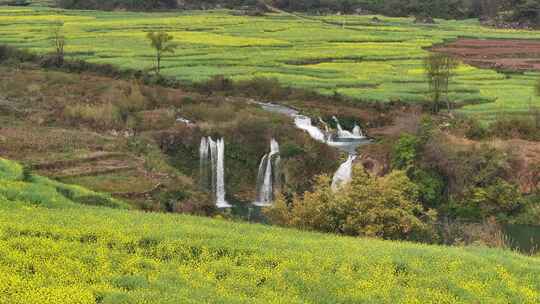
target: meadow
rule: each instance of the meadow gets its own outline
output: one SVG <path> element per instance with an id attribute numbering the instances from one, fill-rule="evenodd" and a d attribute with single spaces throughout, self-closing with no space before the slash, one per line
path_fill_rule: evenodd
<path id="1" fill-rule="evenodd" d="M 204 81 L 215 75 L 223 75 L 237 81 L 257 76 L 274 77 L 285 85 L 312 90 L 325 95 L 341 94 L 361 101 L 381 101 L 424 102 L 427 98 L 428 87 L 424 78 L 423 61 L 430 46 L 460 37 L 537 39 L 537 33 L 532 31 L 505 30 L 482 27 L 477 20 L 438 20 L 436 25 L 413 24 L 413 18 L 394 18 L 377 16 L 381 22 L 372 22 L 373 16 L 300 16 L 281 14 L 269 14 L 263 17 L 242 16 L 230 11 L 198 11 L 153 13 L 74 11 L 37 7 L 18 8 L 0 7 L 0 43 L 5 43 L 43 53 L 51 52 L 52 48 L 50 38 L 54 25 L 62 21 L 69 57 L 84 59 L 92 62 L 113 64 L 122 68 L 150 69 L 152 65 L 152 51 L 145 37 L 147 31 L 164 30 L 172 34 L 179 46 L 174 55 L 168 56 L 164 62 L 163 74 L 190 82 Z M 502 73 L 461 64 L 450 87 L 449 97 L 456 102 L 469 104 L 460 110 L 485 120 L 493 119 L 499 113 L 524 114 L 531 104 L 536 104 L 540 101 L 535 95 L 533 88 L 539 74 L 534 72 L 514 73 Z"/>
<path id="2" fill-rule="evenodd" d="M 90 206 L 79 195 L 106 196 L 77 187 L 57 183 L 38 176 L 30 176 L 16 163 L 0 158 L 0 303 L 216 303 L 518 303 L 538 303 L 540 299 L 540 260 L 511 252 L 477 247 L 455 248 L 357 238 L 352 238 L 297 231 L 273 227 L 182 215 L 147 213 L 125 210 L 121 202 L 104 206 Z M 72 195 L 66 195 L 67 191 L 57 189 L 71 189 Z M 21 192 L 16 189 L 33 189 Z"/>

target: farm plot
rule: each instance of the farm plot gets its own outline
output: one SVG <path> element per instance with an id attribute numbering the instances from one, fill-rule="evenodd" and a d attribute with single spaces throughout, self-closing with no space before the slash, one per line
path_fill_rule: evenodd
<path id="1" fill-rule="evenodd" d="M 417 103 L 427 100 L 427 85 L 424 78 L 423 59 L 431 46 L 461 37 L 506 39 L 510 38 L 533 39 L 538 38 L 535 32 L 482 28 L 476 20 L 454 21 L 439 20 L 437 25 L 415 25 L 412 19 L 379 17 L 380 21 L 374 22 L 371 16 L 337 16 L 300 18 L 295 16 L 274 14 L 263 17 L 238 16 L 229 11 L 146 13 L 75 11 L 54 10 L 49 8 L 15 8 L 0 7 L 0 43 L 6 43 L 44 53 L 52 50 L 50 39 L 53 24 L 63 22 L 69 56 L 94 62 L 114 64 L 123 68 L 147 69 L 152 67 L 152 52 L 145 38 L 146 31 L 163 30 L 171 33 L 180 46 L 175 53 L 164 60 L 163 73 L 186 81 L 203 81 L 215 75 L 223 75 L 236 80 L 259 76 L 274 77 L 286 85 L 312 90 L 326 95 L 341 94 L 361 101 L 399 101 Z M 469 104 L 460 110 L 488 121 L 500 112 L 523 114 L 527 112 L 529 103 L 540 103 L 534 95 L 533 85 L 539 74 L 533 70 L 512 74 L 503 74 L 494 70 L 478 68 L 465 63 L 459 67 L 450 88 L 450 98 L 456 102 Z"/>

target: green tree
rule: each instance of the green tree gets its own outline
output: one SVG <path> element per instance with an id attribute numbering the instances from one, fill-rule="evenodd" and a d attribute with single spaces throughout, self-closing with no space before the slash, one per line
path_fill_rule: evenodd
<path id="1" fill-rule="evenodd" d="M 392 157 L 392 167 L 398 169 L 403 170 L 407 170 L 412 167 L 417 157 L 417 152 L 419 144 L 419 140 L 416 136 L 409 134 L 404 133 L 400 137 L 397 143 L 393 146 Z"/>
<path id="2" fill-rule="evenodd" d="M 425 71 L 429 87 L 430 98 L 432 103 L 432 109 L 433 113 L 438 113 L 440 109 L 440 103 L 444 97 L 449 113 L 451 110 L 451 104 L 448 95 L 449 82 L 458 63 L 456 59 L 446 54 L 440 53 L 433 53 L 426 57 L 424 64 Z"/>
<path id="3" fill-rule="evenodd" d="M 163 31 L 157 32 L 149 32 L 147 35 L 147 39 L 149 40 L 152 47 L 155 51 L 155 60 L 154 67 L 157 74 L 160 74 L 161 68 L 161 62 L 164 54 L 169 53 L 174 53 L 175 49 L 178 45 L 171 41 L 175 38 L 173 36 Z"/>
<path id="4" fill-rule="evenodd" d="M 418 201 L 418 194 L 414 185 L 403 171 L 395 171 L 384 177 L 375 177 L 367 174 L 361 166 L 354 168 L 354 176 L 352 182 L 336 193 L 331 190 L 331 182 L 329 177 L 323 175 L 318 177 L 315 184 L 314 191 L 307 192 L 301 197 L 295 197 L 288 207 L 283 200 L 278 200 L 275 206 L 265 211 L 271 221 L 278 224 L 296 227 L 302 229 L 336 233 L 354 236 L 360 236 L 379 237 L 387 239 L 401 239 L 424 240 L 432 237 L 433 233 L 432 224 L 436 216 L 435 211 L 425 211 Z"/>

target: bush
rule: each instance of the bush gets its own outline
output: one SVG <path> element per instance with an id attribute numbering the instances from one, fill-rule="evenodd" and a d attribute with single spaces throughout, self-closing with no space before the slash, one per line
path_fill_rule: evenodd
<path id="1" fill-rule="evenodd" d="M 446 184 L 443 177 L 437 172 L 433 170 L 424 170 L 419 168 L 415 168 L 410 174 L 410 178 L 417 186 L 419 194 L 419 199 L 425 207 L 434 208 L 439 208 L 445 200 L 444 196 L 446 188 Z"/>
<path id="2" fill-rule="evenodd" d="M 398 169 L 407 169 L 413 166 L 414 162 L 417 157 L 417 150 L 419 145 L 419 141 L 417 137 L 413 135 L 407 134 L 402 134 L 399 139 L 397 143 L 393 146 L 392 161 L 392 167 Z"/>
<path id="3" fill-rule="evenodd" d="M 110 103 L 105 104 L 97 105 L 80 105 L 82 104 L 69 105 L 64 108 L 63 115 L 66 120 L 74 124 L 86 123 L 97 129 L 123 128 L 123 121 L 121 113 L 117 106 Z"/>
<path id="4" fill-rule="evenodd" d="M 354 236 L 366 236 L 393 239 L 428 240 L 433 239 L 434 231 L 432 225 L 436 215 L 435 211 L 425 211 L 419 203 L 416 187 L 403 171 L 394 171 L 386 177 L 370 177 L 361 167 L 355 167 L 352 183 L 346 186 L 336 193 L 330 188 L 330 179 L 326 176 L 318 176 L 314 192 L 306 192 L 302 198 L 296 197 L 288 207 L 280 197 L 274 206 L 265 212 L 272 222 L 305 229 L 344 234 Z"/>
<path id="5" fill-rule="evenodd" d="M 523 199 L 517 185 L 513 185 L 499 178 L 494 183 L 482 188 L 481 187 L 477 187 L 470 189 L 467 195 L 463 200 L 464 203 L 469 205 L 474 208 L 479 210 L 482 217 L 486 218 L 490 216 L 501 215 L 507 215 L 520 208 L 523 203 Z"/>
<path id="6" fill-rule="evenodd" d="M 511 139 L 512 138 L 521 138 L 527 140 L 540 141 L 540 130 L 536 124 L 535 120 L 524 118 L 511 118 L 509 119 L 503 118 L 497 120 L 490 125 L 488 131 L 490 135 L 495 137 Z"/>
<path id="7" fill-rule="evenodd" d="M 30 61 L 34 61 L 39 57 L 29 52 L 24 50 L 20 50 L 10 46 L 4 45 L 0 45 L 0 63 L 8 62 L 8 61 L 12 62 L 19 63 Z"/>

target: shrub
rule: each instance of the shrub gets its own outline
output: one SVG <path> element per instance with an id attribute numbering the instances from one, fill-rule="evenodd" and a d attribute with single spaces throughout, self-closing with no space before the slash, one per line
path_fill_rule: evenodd
<path id="1" fill-rule="evenodd" d="M 489 134 L 495 137 L 506 138 L 521 138 L 527 140 L 540 141 L 540 130 L 536 124 L 535 120 L 524 118 L 503 118 L 497 120 L 490 125 L 488 130 Z"/>
<path id="2" fill-rule="evenodd" d="M 282 98 L 286 97 L 291 93 L 290 89 L 282 86 L 276 78 L 259 77 L 255 77 L 255 78 L 248 80 L 239 81 L 235 83 L 236 90 L 240 93 L 249 96 L 263 98 L 273 100 Z"/>
<path id="3" fill-rule="evenodd" d="M 4 45 L 0 45 L 0 63 L 6 62 L 9 61 L 17 63 L 20 63 L 30 61 L 34 61 L 39 57 L 25 50 L 20 50 L 10 46 Z"/>
<path id="4" fill-rule="evenodd" d="M 20 164 L 1 158 L 0 159 L 0 179 L 13 180 L 13 181 L 17 180 L 21 180 L 24 179 L 24 168 Z"/>
<path id="5" fill-rule="evenodd" d="M 392 161 L 392 167 L 399 169 L 407 169 L 412 167 L 414 162 L 417 157 L 417 151 L 419 144 L 419 140 L 416 136 L 408 134 L 402 134 L 399 139 L 397 143 L 393 146 Z"/>
<path id="6" fill-rule="evenodd" d="M 116 106 L 111 103 L 107 103 L 99 105 L 80 105 L 82 104 L 69 105 L 64 108 L 63 115 L 68 122 L 75 124 L 85 123 L 99 129 L 104 129 L 119 128 L 123 127 L 124 120 L 120 111 L 117 106 Z"/>
<path id="7" fill-rule="evenodd" d="M 283 198 L 279 198 L 274 207 L 265 211 L 272 222 L 305 229 L 359 236 L 381 237 L 387 239 L 400 239 L 423 240 L 432 239 L 434 231 L 431 226 L 435 217 L 435 211 L 425 211 L 419 203 L 417 189 L 403 171 L 394 171 L 386 177 L 373 177 L 367 174 L 362 168 L 356 167 L 354 171 L 354 176 L 350 185 L 346 186 L 337 193 L 331 191 L 330 180 L 327 176 L 318 176 L 313 192 L 306 192 L 302 198 L 295 197 L 289 207 L 284 203 Z"/>
<path id="8" fill-rule="evenodd" d="M 218 92 L 229 91 L 233 89 L 233 82 L 229 79 L 222 75 L 215 75 L 208 80 L 204 82 L 199 83 L 195 85 L 197 89 L 203 92 L 203 93 L 210 94 L 214 92 Z"/>
<path id="9" fill-rule="evenodd" d="M 417 185 L 419 194 L 419 199 L 423 204 L 424 206 L 432 208 L 438 208 L 445 201 L 444 197 L 446 186 L 444 179 L 439 173 L 433 170 L 426 170 L 418 168 L 415 168 L 410 175 L 412 181 Z"/>

